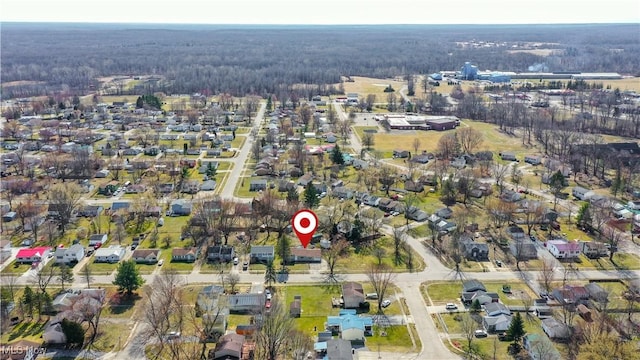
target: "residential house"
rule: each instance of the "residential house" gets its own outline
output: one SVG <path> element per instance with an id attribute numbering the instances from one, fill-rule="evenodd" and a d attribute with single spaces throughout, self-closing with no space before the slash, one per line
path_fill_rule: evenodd
<path id="1" fill-rule="evenodd" d="M 506 331 L 509 327 L 511 323 L 512 317 L 511 315 L 500 314 L 496 316 L 484 316 L 482 322 L 485 330 L 490 333 L 502 332 Z"/>
<path id="2" fill-rule="evenodd" d="M 227 305 L 230 312 L 239 313 L 260 313 L 263 309 L 266 302 L 266 298 L 264 294 L 246 293 L 242 293 L 240 294 L 236 294 L 228 295 L 227 300 Z"/>
<path id="3" fill-rule="evenodd" d="M 195 306 L 196 314 L 200 317 L 203 313 L 212 312 L 219 312 L 218 305 L 218 300 L 220 295 L 224 294 L 224 287 L 217 285 L 210 285 L 204 287 L 198 294 L 196 300 Z"/>
<path id="4" fill-rule="evenodd" d="M 435 214 L 437 216 L 440 218 L 444 219 L 448 219 L 452 217 L 453 215 L 453 210 L 447 207 L 446 208 L 442 208 L 436 211 Z"/>
<path id="5" fill-rule="evenodd" d="M 562 360 L 563 358 L 556 348 L 550 344 L 545 344 L 544 341 L 549 342 L 542 335 L 533 333 L 531 334 L 526 334 L 523 338 L 523 347 L 531 358 L 533 360 Z"/>
<path id="6" fill-rule="evenodd" d="M 574 304 L 579 302 L 588 300 L 590 295 L 587 289 L 583 286 L 564 285 L 566 286 L 557 288 L 553 290 L 551 295 L 561 304 Z"/>
<path id="7" fill-rule="evenodd" d="M 205 191 L 212 191 L 216 189 L 217 184 L 215 180 L 207 180 L 203 182 L 200 187 L 200 190 Z"/>
<path id="8" fill-rule="evenodd" d="M 511 189 L 507 189 L 503 191 L 504 192 L 500 195 L 500 199 L 506 202 L 508 202 L 513 203 L 521 200 L 523 195 Z"/>
<path id="9" fill-rule="evenodd" d="M 327 316 L 326 329 L 332 332 L 332 334 L 338 335 L 340 339 L 352 341 L 364 341 L 365 336 L 372 336 L 373 318 L 368 316 L 360 316 L 356 315 L 356 310 L 341 310 L 338 316 Z"/>
<path id="10" fill-rule="evenodd" d="M 424 186 L 419 182 L 415 182 L 410 180 L 406 180 L 404 184 L 404 189 L 407 191 L 419 193 L 424 191 Z"/>
<path id="11" fill-rule="evenodd" d="M 172 248 L 172 255 L 171 262 L 183 262 L 192 263 L 196 261 L 198 257 L 198 247 L 193 247 L 189 248 Z"/>
<path id="12" fill-rule="evenodd" d="M 181 188 L 181 192 L 184 193 L 191 194 L 195 194 L 199 192 L 201 183 L 197 180 L 192 180 L 190 181 L 185 181 L 182 186 Z"/>
<path id="13" fill-rule="evenodd" d="M 342 296 L 344 304 L 344 309 L 355 309 L 360 308 L 361 304 L 365 302 L 365 297 L 362 285 L 356 282 L 345 282 L 342 286 Z"/>
<path id="14" fill-rule="evenodd" d="M 481 291 L 486 292 L 486 289 L 484 285 L 480 281 L 473 279 L 469 279 L 471 280 L 465 280 L 462 285 L 463 287 L 463 292 L 474 292 Z"/>
<path id="15" fill-rule="evenodd" d="M 267 189 L 267 180 L 261 179 L 257 179 L 259 180 L 251 180 L 250 184 L 249 191 L 253 192 L 258 191 L 263 191 Z"/>
<path id="16" fill-rule="evenodd" d="M 108 235 L 106 234 L 94 234 L 89 236 L 89 246 L 96 246 L 97 244 L 101 244 L 101 245 L 105 244 L 108 240 Z"/>
<path id="17" fill-rule="evenodd" d="M 315 351 L 321 350 L 321 357 L 324 353 L 323 359 L 332 360 L 353 360 L 353 354 L 352 345 L 350 341 L 341 339 L 331 339 L 324 342 L 320 344 L 324 344 L 323 348 Z"/>
<path id="18" fill-rule="evenodd" d="M 132 259 L 137 263 L 150 264 L 154 264 L 158 262 L 159 258 L 160 250 L 158 249 L 135 249 L 132 254 Z"/>
<path id="19" fill-rule="evenodd" d="M 582 253 L 586 256 L 591 259 L 595 259 L 609 255 L 608 254 L 608 250 L 604 244 L 599 242 L 593 241 L 582 241 L 579 242 Z"/>
<path id="20" fill-rule="evenodd" d="M 548 250 L 555 258 L 559 259 L 563 259 L 578 258 L 580 254 L 580 246 L 578 242 L 574 241 L 569 242 L 563 239 L 556 239 L 554 240 L 550 240 L 546 242 L 546 246 Z"/>
<path id="21" fill-rule="evenodd" d="M 52 324 L 51 320 L 46 327 L 42 335 L 42 338 L 45 344 L 66 344 L 67 338 L 63 331 L 62 332 L 61 320 Z"/>
<path id="22" fill-rule="evenodd" d="M 58 247 L 55 251 L 54 255 L 56 264 L 73 264 L 79 262 L 83 259 L 85 255 L 85 251 L 84 247 L 80 244 L 74 244 L 68 248 Z"/>
<path id="23" fill-rule="evenodd" d="M 590 282 L 584 286 L 588 293 L 590 298 L 597 302 L 603 303 L 608 301 L 609 292 L 602 288 L 599 284 L 594 282 Z"/>
<path id="24" fill-rule="evenodd" d="M 266 262 L 274 260 L 275 256 L 275 251 L 273 245 L 260 246 L 252 245 L 250 252 L 250 258 L 252 263 L 257 263 Z"/>
<path id="25" fill-rule="evenodd" d="M 410 152 L 406 150 L 393 150 L 393 157 L 396 158 L 406 158 L 410 157 Z"/>
<path id="26" fill-rule="evenodd" d="M 489 248 L 486 243 L 481 243 L 475 242 L 471 236 L 466 235 L 462 235 L 459 240 L 460 246 L 462 250 L 463 254 L 468 260 L 481 261 L 488 261 Z"/>
<path id="27" fill-rule="evenodd" d="M 427 220 L 429 216 L 428 215 L 427 213 L 423 211 L 416 207 L 411 206 L 406 210 L 405 215 L 408 219 L 420 222 Z"/>
<path id="28" fill-rule="evenodd" d="M 297 247 L 291 249 L 289 257 L 286 262 L 293 264 L 298 263 L 320 263 L 322 259 L 321 248 L 307 248 Z"/>
<path id="29" fill-rule="evenodd" d="M 207 247 L 207 260 L 211 262 L 228 262 L 232 260 L 235 255 L 235 251 L 232 246 L 222 245 L 215 245 Z"/>
<path id="30" fill-rule="evenodd" d="M 545 333 L 550 339 L 558 341 L 564 341 L 568 340 L 571 334 L 569 327 L 556 319 L 552 317 L 551 318 L 543 319 L 542 322 L 542 328 Z"/>
<path id="31" fill-rule="evenodd" d="M 190 215 L 193 207 L 193 205 L 190 201 L 183 199 L 176 199 L 171 202 L 170 207 L 170 212 L 172 216 L 177 216 Z"/>
<path id="32" fill-rule="evenodd" d="M 112 215 L 119 211 L 126 212 L 129 210 L 131 203 L 127 201 L 115 201 L 112 203 L 111 210 L 110 209 Z"/>
<path id="33" fill-rule="evenodd" d="M 572 194 L 576 199 L 581 200 L 589 200 L 594 194 L 595 196 L 595 192 L 594 192 L 582 187 L 577 186 L 572 188 Z"/>
<path id="34" fill-rule="evenodd" d="M 100 215 L 103 211 L 103 207 L 99 205 L 89 205 L 82 207 L 78 212 L 78 216 L 87 217 L 96 217 Z"/>
<path id="35" fill-rule="evenodd" d="M 374 195 L 370 195 L 366 194 L 367 195 L 363 196 L 362 203 L 369 206 L 378 207 L 379 203 L 381 199 L 380 197 Z"/>
<path id="36" fill-rule="evenodd" d="M 509 248 L 514 257 L 521 261 L 525 261 L 537 258 L 537 249 L 534 243 L 529 241 L 521 240 L 519 241 L 515 241 L 510 243 Z"/>
<path id="37" fill-rule="evenodd" d="M 34 248 L 25 248 L 19 250 L 16 256 L 16 262 L 23 264 L 27 263 L 31 264 L 36 263 L 40 263 L 44 259 L 46 259 L 51 249 L 50 247 L 38 247 Z"/>
<path id="38" fill-rule="evenodd" d="M 506 230 L 507 235 L 509 235 L 512 239 L 517 241 L 522 240 L 526 238 L 526 234 L 524 230 L 520 227 L 516 225 L 511 225 L 513 226 L 509 226 Z"/>
<path id="39" fill-rule="evenodd" d="M 473 294 L 471 297 L 470 302 L 466 302 L 462 301 L 466 304 L 469 305 L 473 303 L 477 300 L 479 304 L 483 306 L 488 304 L 491 303 L 495 303 L 499 302 L 499 296 L 497 293 L 493 292 L 489 292 L 477 291 L 478 292 L 470 293 L 463 293 L 463 297 L 466 294 Z"/>
<path id="40" fill-rule="evenodd" d="M 216 343 L 215 349 L 210 349 L 208 359 L 211 360 L 242 360 L 242 352 L 243 346 L 245 342 L 245 336 L 233 333 L 232 333 L 221 336 Z"/>
<path id="41" fill-rule="evenodd" d="M 540 156 L 534 155 L 526 155 L 524 159 L 524 162 L 533 165 L 539 165 L 542 163 L 542 159 Z"/>
<path id="42" fill-rule="evenodd" d="M 58 295 L 52 302 L 53 309 L 57 312 L 61 312 L 67 310 L 73 310 L 74 306 L 83 306 L 88 302 L 89 304 L 99 308 L 104 301 L 106 296 L 106 290 L 102 288 L 93 289 L 69 290 Z M 80 300 L 84 301 L 83 305 L 78 305 Z"/>
<path id="43" fill-rule="evenodd" d="M 165 194 L 169 194 L 173 192 L 175 188 L 174 184 L 172 183 L 164 183 L 156 185 L 156 189 L 158 193 Z"/>
<path id="44" fill-rule="evenodd" d="M 347 200 L 351 199 L 354 197 L 355 193 L 354 191 L 348 188 L 341 186 L 339 186 L 332 189 L 331 195 L 334 197 Z"/>
<path id="45" fill-rule="evenodd" d="M 496 302 L 492 302 L 487 304 L 486 304 L 484 309 L 488 317 L 489 316 L 510 315 L 511 315 L 511 312 L 507 306 L 501 303 Z"/>
<path id="46" fill-rule="evenodd" d="M 369 164 L 367 161 L 358 159 L 354 159 L 353 162 L 352 166 L 356 169 L 361 170 L 368 169 L 369 165 Z"/>
<path id="47" fill-rule="evenodd" d="M 125 248 L 121 246 L 114 245 L 107 247 L 102 247 L 96 250 L 94 254 L 94 262 L 99 262 L 116 263 L 120 261 L 124 257 L 125 253 Z"/>

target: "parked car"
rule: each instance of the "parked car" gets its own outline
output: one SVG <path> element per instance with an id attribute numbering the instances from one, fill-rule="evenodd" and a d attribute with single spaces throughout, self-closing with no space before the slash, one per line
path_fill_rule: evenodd
<path id="1" fill-rule="evenodd" d="M 498 260 L 495 260 L 496 264 L 498 267 L 502 267 L 502 261 Z"/>
<path id="2" fill-rule="evenodd" d="M 485 330 L 479 329 L 480 330 L 475 330 L 474 335 L 478 338 L 483 338 L 488 336 L 487 332 Z"/>
<path id="3" fill-rule="evenodd" d="M 164 262 L 164 259 L 160 259 L 157 264 L 158 266 L 162 266 Z"/>
<path id="4" fill-rule="evenodd" d="M 447 303 L 445 307 L 447 311 L 448 310 L 457 310 L 458 308 L 456 304 L 452 303 Z"/>
<path id="5" fill-rule="evenodd" d="M 234 257 L 233 259 L 233 263 L 234 265 L 238 265 L 239 261 L 238 257 Z"/>
<path id="6" fill-rule="evenodd" d="M 381 302 L 381 306 L 382 308 L 386 308 L 386 307 L 390 306 L 391 302 L 390 300 L 386 299 Z"/>
<path id="7" fill-rule="evenodd" d="M 245 271 L 249 270 L 248 269 L 249 263 L 245 261 L 246 262 L 243 262 L 242 270 Z"/>
<path id="8" fill-rule="evenodd" d="M 536 236 L 532 235 L 530 236 L 530 240 L 536 242 L 534 241 L 538 241 L 537 240 Z"/>

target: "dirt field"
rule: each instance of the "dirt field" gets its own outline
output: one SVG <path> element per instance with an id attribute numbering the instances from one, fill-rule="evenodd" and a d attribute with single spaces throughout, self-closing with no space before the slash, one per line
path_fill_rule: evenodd
<path id="1" fill-rule="evenodd" d="M 384 93 L 384 89 L 390 84 L 398 93 L 405 83 L 406 82 L 397 81 L 393 79 L 380 79 L 360 77 L 354 77 L 356 76 L 350 78 L 355 82 L 344 82 L 345 93 L 358 93 L 360 97 L 365 97 L 369 94 L 375 94 L 377 98 L 376 102 L 381 102 L 386 101 L 386 93 Z"/>

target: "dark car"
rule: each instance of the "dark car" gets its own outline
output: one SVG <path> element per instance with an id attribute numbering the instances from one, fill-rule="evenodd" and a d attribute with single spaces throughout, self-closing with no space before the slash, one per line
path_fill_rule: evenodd
<path id="1" fill-rule="evenodd" d="M 248 269 L 249 264 L 246 260 L 244 263 L 243 261 L 242 269 L 243 271 L 247 271 Z"/>

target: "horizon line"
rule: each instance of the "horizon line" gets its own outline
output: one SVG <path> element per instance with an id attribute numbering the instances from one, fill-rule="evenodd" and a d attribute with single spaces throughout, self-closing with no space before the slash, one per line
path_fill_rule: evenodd
<path id="1" fill-rule="evenodd" d="M 195 22 L 129 22 L 107 21 L 94 21 L 90 22 L 76 21 L 64 21 L 48 20 L 44 21 L 38 20 L 12 20 L 8 21 L 0 20 L 0 29 L 3 24 L 58 24 L 62 25 L 66 24 L 71 25 L 189 25 L 230 26 L 325 26 L 329 27 L 334 26 L 520 26 L 561 25 L 565 26 L 570 25 L 640 25 L 640 21 L 598 22 L 569 22 L 529 23 L 217 23 Z"/>

